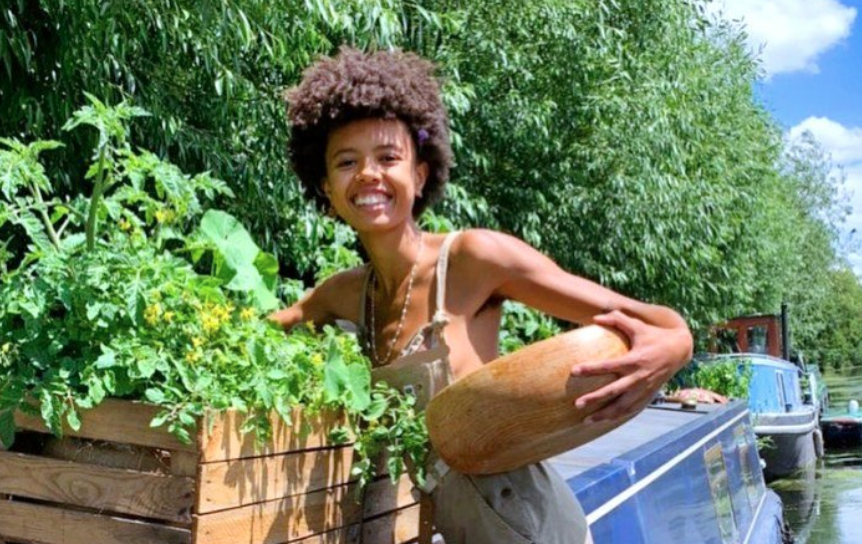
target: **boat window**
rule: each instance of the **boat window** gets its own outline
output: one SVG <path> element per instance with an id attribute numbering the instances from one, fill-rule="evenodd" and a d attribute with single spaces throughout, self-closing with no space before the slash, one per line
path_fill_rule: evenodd
<path id="1" fill-rule="evenodd" d="M 748 351 L 752 353 L 764 354 L 768 353 L 767 328 L 765 325 L 763 325 L 749 327 L 747 331 Z"/>
<path id="2" fill-rule="evenodd" d="M 734 329 L 720 329 L 715 331 L 714 342 L 715 340 L 715 346 L 711 349 L 716 353 L 738 353 L 742 351 L 737 338 L 737 331 Z"/>
<path id="3" fill-rule="evenodd" d="M 780 406 L 784 408 L 788 412 L 788 402 L 786 393 L 786 389 L 783 374 L 780 372 L 776 372 L 777 387 L 778 391 Z"/>

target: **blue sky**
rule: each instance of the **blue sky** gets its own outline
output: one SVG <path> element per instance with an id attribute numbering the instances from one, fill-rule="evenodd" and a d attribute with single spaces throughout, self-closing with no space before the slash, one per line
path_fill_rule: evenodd
<path id="1" fill-rule="evenodd" d="M 842 168 L 846 178 L 847 199 L 853 210 L 843 230 L 844 240 L 852 239 L 857 246 L 862 246 L 862 0 L 714 0 L 709 9 L 716 15 L 744 22 L 749 35 L 749 45 L 759 53 L 766 76 L 759 89 L 760 98 L 785 129 L 789 140 L 807 130 L 811 132 Z M 848 260 L 862 278 L 862 249 L 849 253 Z M 855 228 L 857 233 L 851 237 L 850 233 Z"/>

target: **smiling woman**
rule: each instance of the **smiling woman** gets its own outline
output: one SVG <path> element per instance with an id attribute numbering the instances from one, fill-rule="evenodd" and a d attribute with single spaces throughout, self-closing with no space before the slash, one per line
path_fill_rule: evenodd
<path id="1" fill-rule="evenodd" d="M 413 390 L 432 393 L 453 380 L 460 380 L 497 357 L 502 306 L 505 300 L 516 300 L 562 319 L 581 324 L 595 323 L 618 328 L 633 346 L 629 353 L 608 361 L 579 365 L 573 376 L 613 375 L 602 388 L 580 397 L 571 411 L 607 425 L 630 417 L 646 405 L 656 391 L 691 355 L 691 336 L 682 318 L 670 309 L 638 302 L 571 274 L 522 241 L 495 231 L 473 230 L 445 235 L 421 232 L 416 218 L 440 196 L 451 164 L 447 119 L 431 64 L 414 55 L 397 51 L 369 53 L 344 48 L 336 58 L 320 60 L 307 71 L 301 84 L 288 94 L 290 120 L 292 125 L 291 160 L 308 194 L 322 207 L 329 210 L 355 230 L 370 260 L 367 264 L 332 276 L 295 304 L 270 316 L 287 330 L 305 321 L 320 326 L 341 320 L 356 324 L 364 352 L 392 385 L 405 382 L 404 377 L 419 374 L 430 377 Z M 425 497 L 423 542 L 428 542 L 431 519 L 448 543 L 540 542 L 544 544 L 580 544 L 590 540 L 583 512 L 564 482 L 543 462 L 488 476 L 466 476 L 436 461 L 427 482 L 416 482 Z M 417 401 L 420 409 L 430 394 L 420 394 Z"/>

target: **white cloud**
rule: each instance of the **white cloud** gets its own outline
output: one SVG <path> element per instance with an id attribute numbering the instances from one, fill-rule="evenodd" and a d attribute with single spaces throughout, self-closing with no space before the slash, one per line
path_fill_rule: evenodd
<path id="1" fill-rule="evenodd" d="M 790 139 L 794 139 L 800 136 L 804 131 L 809 131 L 826 150 L 830 152 L 834 161 L 845 166 L 849 166 L 856 162 L 862 161 L 862 127 L 846 127 L 837 122 L 825 117 L 809 117 L 789 130 Z"/>
<path id="2" fill-rule="evenodd" d="M 797 139 L 804 131 L 809 131 L 815 138 L 832 157 L 835 162 L 843 167 L 846 178 L 845 188 L 849 191 L 849 200 L 852 210 L 844 226 L 844 236 L 848 239 L 855 239 L 857 246 L 862 239 L 862 127 L 847 127 L 831 119 L 822 117 L 809 117 L 789 130 L 789 140 Z M 862 276 L 862 252 L 857 251 L 847 256 L 857 275 Z M 852 229 L 856 229 L 855 234 L 851 235 Z"/>
<path id="3" fill-rule="evenodd" d="M 761 55 L 764 67 L 768 75 L 801 71 L 816 73 L 818 69 L 817 60 L 820 55 L 848 37 L 857 13 L 855 8 L 843 5 L 839 0 L 719 0 L 709 4 L 708 10 L 714 14 L 719 14 L 726 19 L 744 21 L 747 29 L 749 45 L 756 52 L 763 48 Z"/>

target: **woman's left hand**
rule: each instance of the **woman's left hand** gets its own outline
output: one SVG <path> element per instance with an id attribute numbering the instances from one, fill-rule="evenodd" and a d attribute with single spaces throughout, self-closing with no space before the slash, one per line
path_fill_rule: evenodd
<path id="1" fill-rule="evenodd" d="M 627 354 L 617 358 L 594 363 L 587 363 L 573 367 L 572 376 L 593 376 L 615 374 L 617 379 L 601 388 L 578 398 L 575 405 L 579 409 L 587 409 L 601 405 L 605 405 L 585 419 L 589 422 L 620 420 L 631 417 L 649 404 L 660 387 L 672 377 L 674 373 L 690 360 L 692 353 L 692 336 L 685 324 L 675 328 L 654 326 L 620 311 L 594 316 L 593 323 L 617 329 L 628 337 L 631 348 Z"/>

